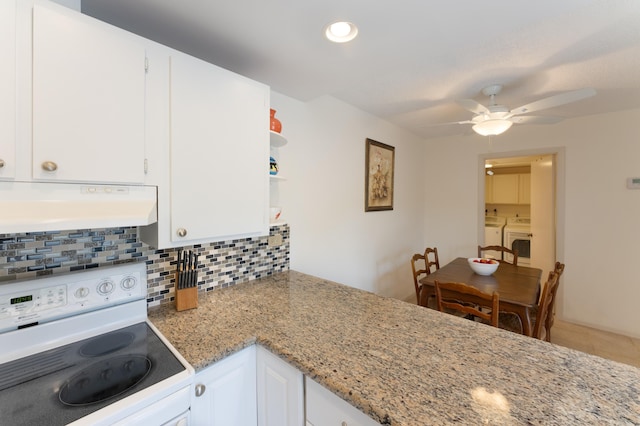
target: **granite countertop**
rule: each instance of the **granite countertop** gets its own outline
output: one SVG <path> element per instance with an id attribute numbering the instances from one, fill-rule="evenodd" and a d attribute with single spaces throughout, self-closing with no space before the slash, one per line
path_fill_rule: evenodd
<path id="1" fill-rule="evenodd" d="M 245 347 L 259 343 L 382 424 L 415 426 L 448 424 L 539 425 L 602 424 L 621 425 L 640 425 L 640 369 L 431 310 L 398 300 L 384 297 L 289 270 L 269 277 L 199 295 L 198 309 L 179 312 L 171 305 L 148 309 L 150 320 L 197 371 Z"/>

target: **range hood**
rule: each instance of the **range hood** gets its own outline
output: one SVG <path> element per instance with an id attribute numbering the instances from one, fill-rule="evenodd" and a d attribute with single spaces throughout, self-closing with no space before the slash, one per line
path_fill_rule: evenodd
<path id="1" fill-rule="evenodd" d="M 0 234 L 114 227 L 148 225 L 157 221 L 157 187 L 147 186 L 97 185 L 91 184 L 35 182 L 0 182 Z"/>

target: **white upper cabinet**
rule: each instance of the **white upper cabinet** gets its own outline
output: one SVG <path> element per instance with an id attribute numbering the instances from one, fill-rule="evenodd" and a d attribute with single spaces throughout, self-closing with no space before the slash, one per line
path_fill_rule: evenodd
<path id="1" fill-rule="evenodd" d="M 32 162 L 33 178 L 38 180 L 124 183 L 137 184 L 144 183 L 145 137 L 144 129 L 145 111 L 145 47 L 131 34 L 76 12 L 52 5 L 36 4 L 33 8 L 33 99 Z"/>
<path id="2" fill-rule="evenodd" d="M 267 235 L 269 224 L 269 88 L 264 85 L 185 54 L 173 52 L 170 61 L 170 227 L 169 244 L 175 246 L 207 241 L 219 241 L 233 237 Z"/>
<path id="3" fill-rule="evenodd" d="M 518 204 L 518 187 L 519 183 L 517 174 L 495 174 L 492 179 L 493 183 L 493 195 L 492 202 L 498 204 Z"/>
<path id="4" fill-rule="evenodd" d="M 518 203 L 520 204 L 531 204 L 531 174 L 519 174 L 519 180 Z"/>
<path id="5" fill-rule="evenodd" d="M 0 38 L 0 54 L 3 59 L 0 63 L 0 117 L 3 117 L 0 121 L 0 179 L 13 178 L 15 174 L 15 146 L 16 140 L 15 136 L 16 126 L 16 89 L 16 35 L 15 31 L 16 23 L 16 4 L 14 0 L 2 0 L 0 4 L 0 30 L 2 34 Z"/>
<path id="6" fill-rule="evenodd" d="M 526 173 L 520 174 L 495 174 L 492 176 L 487 175 L 485 178 L 485 203 L 490 204 L 530 204 L 530 174 Z"/>

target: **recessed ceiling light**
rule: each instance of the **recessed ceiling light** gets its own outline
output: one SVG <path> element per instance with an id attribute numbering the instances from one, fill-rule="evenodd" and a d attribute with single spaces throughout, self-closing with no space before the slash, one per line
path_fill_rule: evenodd
<path id="1" fill-rule="evenodd" d="M 344 21 L 340 21 L 328 25 L 325 29 L 325 36 L 331 41 L 338 43 L 342 43 L 347 42 L 352 40 L 356 37 L 358 33 L 358 29 L 353 23 Z"/>

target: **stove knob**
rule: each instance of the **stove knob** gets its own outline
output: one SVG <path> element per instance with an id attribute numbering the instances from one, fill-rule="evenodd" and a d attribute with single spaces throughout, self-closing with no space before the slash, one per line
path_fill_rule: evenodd
<path id="1" fill-rule="evenodd" d="M 113 282 L 106 280 L 98 284 L 97 290 L 99 294 L 103 295 L 107 295 L 114 291 L 115 287 L 113 283 Z"/>
<path id="2" fill-rule="evenodd" d="M 89 294 L 89 289 L 85 287 L 81 287 L 76 290 L 75 293 L 74 292 L 76 298 L 86 298 Z"/>
<path id="3" fill-rule="evenodd" d="M 133 289 L 136 285 L 137 284 L 137 280 L 133 277 L 130 276 L 125 278 L 121 281 L 121 287 L 125 290 L 129 290 Z"/>

